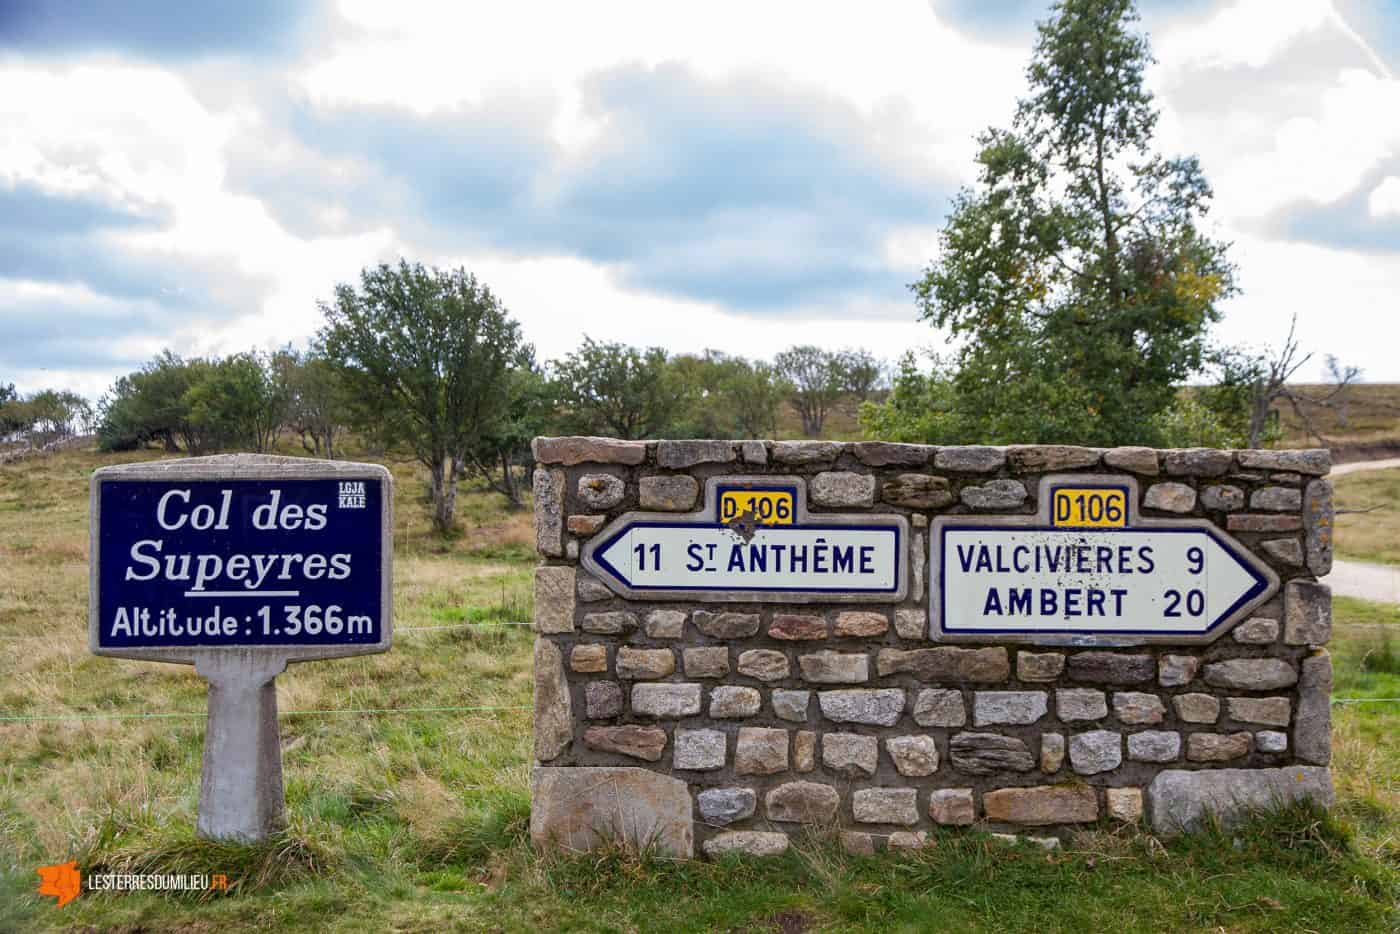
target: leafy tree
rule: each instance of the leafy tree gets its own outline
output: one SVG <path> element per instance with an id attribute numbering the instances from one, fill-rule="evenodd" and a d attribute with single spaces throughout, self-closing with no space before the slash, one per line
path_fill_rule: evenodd
<path id="1" fill-rule="evenodd" d="M 167 350 L 146 366 L 138 379 L 139 392 L 147 425 L 160 439 L 166 451 L 177 452 L 182 444 L 187 452 L 196 453 L 209 447 L 205 440 L 207 431 L 190 419 L 189 392 L 207 373 L 210 362 L 203 358 L 182 359 Z"/>
<path id="2" fill-rule="evenodd" d="M 778 373 L 774 366 L 764 361 L 751 361 L 740 358 L 738 364 L 726 377 L 721 386 L 721 394 L 731 414 L 732 431 L 729 436 L 746 439 L 772 437 L 776 432 L 777 413 L 780 405 L 791 394 L 792 388 Z"/>
<path id="3" fill-rule="evenodd" d="M 93 414 L 91 404 L 79 394 L 66 390 L 42 390 L 22 397 L 9 385 L 0 387 L 0 435 L 24 434 L 31 445 L 73 436 L 90 428 Z"/>
<path id="4" fill-rule="evenodd" d="M 774 358 L 774 369 L 790 387 L 789 400 L 801 417 L 804 435 L 820 436 L 827 415 L 832 405 L 839 397 L 846 383 L 846 377 L 840 356 L 815 345 L 798 345 L 781 352 Z"/>
<path id="5" fill-rule="evenodd" d="M 549 381 L 536 363 L 532 345 L 521 345 L 514 368 L 507 373 L 506 404 L 483 429 L 477 442 L 469 447 L 467 453 L 470 464 L 489 486 L 506 497 L 511 508 L 522 508 L 521 486 L 516 477 L 516 465 L 530 463 L 530 441 L 536 436 L 545 433 L 554 414 L 555 400 Z"/>
<path id="6" fill-rule="evenodd" d="M 183 440 L 186 450 L 193 452 L 202 446 L 204 432 L 191 422 L 187 394 L 207 369 L 208 363 L 201 359 L 186 361 L 167 349 L 137 371 L 119 379 L 99 402 L 98 446 L 104 450 L 123 450 L 141 446 L 151 441 L 159 441 L 167 452 L 177 453 Z"/>
<path id="7" fill-rule="evenodd" d="M 274 354 L 270 362 L 286 389 L 286 424 L 301 436 L 303 449 L 315 456 L 334 459 L 336 439 L 342 433 L 349 414 L 350 404 L 341 372 L 334 362 L 327 358 L 322 349 L 314 346 L 309 352 L 299 353 L 289 347 Z"/>
<path id="8" fill-rule="evenodd" d="M 990 129 L 980 139 L 978 183 L 958 195 L 942 238 L 941 254 L 913 287 L 925 319 L 965 340 L 957 356 L 955 438 L 970 441 L 1071 441 L 1103 445 L 1154 441 L 1154 418 L 1172 407 L 1178 386 L 1204 364 L 1209 326 L 1219 318 L 1218 302 L 1235 290 L 1225 246 L 1199 231 L 1213 194 L 1195 157 L 1165 158 L 1151 149 L 1158 115 L 1142 76 L 1151 59 L 1146 39 L 1133 29 L 1137 16 L 1131 0 L 1059 0 L 1040 32 L 1027 74 L 1031 95 L 1020 101 L 1010 129 Z"/>
<path id="9" fill-rule="evenodd" d="M 929 373 L 921 372 L 915 352 L 909 351 L 901 357 L 894 371 L 890 393 L 882 404 L 865 401 L 859 411 L 859 421 L 867 436 L 893 441 L 922 442 L 941 440 L 955 435 L 955 394 L 951 369 L 937 355 L 931 355 L 932 368 Z"/>
<path id="10" fill-rule="evenodd" d="M 326 321 L 319 335 L 328 356 L 343 370 L 347 383 L 388 436 L 407 444 L 429 472 L 434 527 L 445 535 L 453 526 L 458 475 L 470 449 L 506 408 L 509 377 L 520 351 L 519 327 L 489 288 L 464 269 L 444 271 L 401 260 L 397 267 L 383 265 L 363 270 L 358 290 L 347 283 L 336 286 L 334 302 L 320 304 Z"/>
<path id="11" fill-rule="evenodd" d="M 1240 433 L 1237 421 L 1213 406 L 1198 388 L 1184 391 L 1173 405 L 1155 417 L 1153 428 L 1162 445 L 1172 447 L 1198 447 L 1237 448 L 1245 445 L 1245 436 Z"/>
<path id="12" fill-rule="evenodd" d="M 699 354 L 677 354 L 670 358 L 669 365 L 686 403 L 685 409 L 676 416 L 671 428 L 679 436 L 702 438 L 730 437 L 733 433 L 733 415 L 723 394 L 725 384 L 743 363 L 742 358 L 729 356 L 718 350 L 707 349 Z"/>
<path id="13" fill-rule="evenodd" d="M 884 364 L 869 351 L 863 348 L 853 350 L 846 350 L 839 353 L 838 357 L 843 379 L 843 389 L 861 403 L 866 402 L 871 393 L 879 387 L 884 374 Z"/>
<path id="14" fill-rule="evenodd" d="M 11 383 L 0 383 L 0 436 L 8 435 L 20 429 L 21 425 L 16 420 L 19 416 L 18 408 L 14 404 L 18 402 L 19 398 L 15 385 Z"/>
<path id="15" fill-rule="evenodd" d="M 677 433 L 692 437 L 717 438 L 751 438 L 769 436 L 775 432 L 777 410 L 786 396 L 787 388 L 769 364 L 708 349 L 700 355 L 678 355 L 672 359 L 672 365 L 683 387 L 682 392 L 689 406 L 676 427 Z"/>
<path id="16" fill-rule="evenodd" d="M 184 395 L 191 429 L 187 436 L 191 453 L 235 447 L 266 453 L 272 449 L 286 416 L 289 392 L 278 368 L 254 352 L 236 354 L 219 360 L 205 362 L 197 380 Z"/>
<path id="17" fill-rule="evenodd" d="M 605 434 L 625 439 L 658 437 L 669 432 L 687 407 L 686 384 L 662 347 L 654 347 L 643 350 L 619 343 L 598 342 L 586 336 L 581 347 L 553 364 L 553 379 L 565 430 L 581 434 Z"/>
<path id="18" fill-rule="evenodd" d="M 76 393 L 68 390 L 42 390 L 31 395 L 23 402 L 29 408 L 30 431 L 41 438 L 50 439 L 71 437 L 85 429 L 92 420 L 92 408 L 88 400 Z"/>
<path id="19" fill-rule="evenodd" d="M 31 414 L 20 398 L 13 383 L 0 384 L 0 437 L 8 436 L 29 429 Z"/>
<path id="20" fill-rule="evenodd" d="M 113 385 L 98 401 L 98 446 L 101 451 L 130 450 L 149 442 L 152 436 L 141 423 L 136 411 L 138 390 L 132 374 L 119 378 Z"/>

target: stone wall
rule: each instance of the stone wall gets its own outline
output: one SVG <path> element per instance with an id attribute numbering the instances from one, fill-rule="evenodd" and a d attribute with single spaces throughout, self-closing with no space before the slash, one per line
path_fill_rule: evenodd
<path id="1" fill-rule="evenodd" d="M 1067 830 L 1096 822 L 1147 820 L 1159 833 L 1194 827 L 1208 810 L 1225 814 L 1306 794 L 1329 803 L 1330 591 L 1316 580 L 1331 564 L 1332 499 L 1327 451 L 1104 450 L 1057 446 L 939 448 L 881 443 L 680 441 L 634 442 L 589 438 L 536 438 L 535 523 L 542 563 L 536 574 L 535 722 L 532 832 L 538 842 L 583 848 L 608 835 L 656 845 L 666 853 L 781 852 L 805 824 L 836 828 L 853 851 L 921 846 L 934 825 L 968 826 L 1052 843 Z M 929 520 L 948 514 L 1035 514 L 1040 478 L 1053 472 L 1135 477 L 1141 518 L 1200 517 L 1226 530 L 1278 573 L 1279 593 L 1209 645 L 1105 645 L 1092 637 L 1069 644 L 940 644 L 930 626 L 927 569 Z M 911 583 L 899 604 L 627 601 L 579 565 L 580 549 L 611 520 L 628 511 L 689 513 L 700 508 L 710 477 L 803 477 L 810 514 L 899 514 L 908 519 Z"/>

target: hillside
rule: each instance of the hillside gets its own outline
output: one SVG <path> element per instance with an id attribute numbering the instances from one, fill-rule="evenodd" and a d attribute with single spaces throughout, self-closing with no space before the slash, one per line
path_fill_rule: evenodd
<path id="1" fill-rule="evenodd" d="M 1396 842 L 1400 837 L 1400 708 L 1387 703 L 1337 707 L 1333 761 L 1341 799 L 1335 820 L 1293 813 L 1246 831 L 1163 844 L 1132 828 L 1103 825 L 1061 853 L 1004 847 L 979 834 L 939 833 L 933 848 L 905 857 L 848 857 L 820 832 L 784 858 L 756 865 L 655 863 L 617 854 L 541 859 L 528 847 L 531 635 L 532 528 L 528 512 L 507 513 L 497 495 L 469 491 L 460 499 L 462 534 L 447 542 L 430 535 L 423 474 L 411 463 L 395 462 L 395 645 L 389 654 L 297 665 L 277 679 L 290 829 L 268 846 L 213 845 L 192 836 L 203 737 L 204 683 L 185 667 L 97 658 L 86 651 L 87 480 L 97 465 L 160 457 L 156 452 L 106 457 L 82 450 L 0 466 L 0 778 L 0 928 L 185 931 L 243 925 L 263 930 L 821 930 L 952 929 L 965 930 L 1393 930 L 1400 897 Z M 61 910 L 34 893 L 36 867 L 72 858 L 86 871 L 226 872 L 235 883 L 231 895 L 206 899 L 155 894 L 86 894 Z M 1394 610 L 1338 600 L 1336 695 L 1345 698 L 1400 697 L 1400 673 L 1385 635 Z"/>
<path id="2" fill-rule="evenodd" d="M 1335 463 L 1400 455 L 1400 383 L 1361 383 L 1348 388 L 1341 402 L 1333 406 L 1303 405 L 1304 413 L 1333 449 Z M 828 417 L 822 436 L 834 440 L 858 440 L 864 437 L 858 420 L 859 402 L 850 396 L 836 401 Z M 1275 404 L 1283 431 L 1280 447 L 1318 447 L 1317 439 L 1308 435 L 1302 420 L 1287 402 Z M 784 404 L 779 411 L 777 437 L 782 438 L 803 438 L 800 415 L 790 404 Z M 1325 397 L 1328 387 L 1312 384 L 1301 384 L 1295 387 L 1301 394 L 1317 398 Z M 877 393 L 871 397 L 878 402 L 883 394 Z"/>
<path id="3" fill-rule="evenodd" d="M 1400 455 L 1400 383 L 1361 383 L 1348 388 L 1337 404 L 1331 407 L 1303 405 L 1303 412 L 1329 442 L 1336 462 Z M 1281 447 L 1317 446 L 1316 439 L 1308 437 L 1302 421 L 1289 405 L 1276 405 L 1285 432 Z M 1321 398 L 1327 394 L 1329 388 L 1319 385 L 1300 384 L 1296 388 L 1304 395 Z"/>

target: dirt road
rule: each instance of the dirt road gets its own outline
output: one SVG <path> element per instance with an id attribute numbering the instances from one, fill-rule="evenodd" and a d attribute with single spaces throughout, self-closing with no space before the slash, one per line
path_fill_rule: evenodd
<path id="1" fill-rule="evenodd" d="M 1400 604 L 1400 567 L 1339 559 L 1334 559 L 1332 572 L 1321 580 L 1330 585 L 1334 594 L 1379 602 Z M 1400 457 L 1380 460 L 1356 462 L 1334 466 L 1330 474 L 1334 477 L 1351 473 L 1394 468 L 1400 468 Z"/>
<path id="2" fill-rule="evenodd" d="M 1331 586 L 1334 594 L 1379 602 L 1400 604 L 1400 568 L 1393 566 L 1335 559 L 1332 572 L 1321 580 Z"/>
<path id="3" fill-rule="evenodd" d="M 1333 466 L 1330 476 L 1335 477 L 1357 472 L 1396 468 L 1400 468 L 1400 458 L 1389 458 L 1379 460 L 1355 462 Z"/>

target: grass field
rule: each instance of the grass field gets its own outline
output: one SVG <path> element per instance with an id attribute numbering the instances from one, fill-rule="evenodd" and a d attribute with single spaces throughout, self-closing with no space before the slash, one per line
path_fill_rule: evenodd
<path id="1" fill-rule="evenodd" d="M 1304 404 L 1302 408 L 1316 430 L 1321 432 L 1331 445 L 1344 447 L 1389 442 L 1400 449 L 1400 383 L 1359 383 L 1349 387 L 1341 399 L 1326 407 Z M 1288 404 L 1276 405 L 1284 432 L 1282 447 L 1308 447 L 1317 445 L 1317 440 L 1307 435 L 1303 422 Z M 1295 387 L 1304 397 L 1326 398 L 1330 390 L 1325 386 L 1301 384 Z"/>
<path id="2" fill-rule="evenodd" d="M 1306 404 L 1302 408 L 1314 426 L 1339 453 L 1338 461 L 1378 455 L 1361 452 L 1379 450 L 1389 456 L 1400 453 L 1400 383 L 1362 383 L 1348 387 L 1344 403 L 1325 407 Z M 837 440 L 862 440 L 864 436 L 858 420 L 859 404 L 853 397 L 844 397 L 837 400 L 828 414 L 821 437 Z M 1307 433 L 1303 422 L 1288 404 L 1276 404 L 1282 430 L 1280 446 L 1292 448 L 1318 446 L 1317 438 Z M 789 403 L 778 409 L 777 436 L 784 439 L 804 437 L 799 413 Z M 1300 385 L 1296 387 L 1302 395 L 1323 399 L 1329 393 L 1328 387 L 1317 385 Z M 872 398 L 879 402 L 884 393 L 876 393 Z"/>
<path id="3" fill-rule="evenodd" d="M 1358 560 L 1394 564 L 1400 564 L 1400 468 L 1370 472 L 1364 471 L 1338 477 L 1333 481 L 1338 509 L 1370 511 L 1338 515 L 1335 528 L 1335 549 L 1339 556 Z"/>
<path id="4" fill-rule="evenodd" d="M 1299 810 L 1242 831 L 1161 843 L 1139 829 L 1103 826 L 1058 853 L 1002 846 L 978 834 L 939 835 L 935 848 L 905 857 L 848 858 L 815 836 L 781 859 L 760 863 L 660 863 L 614 853 L 574 859 L 540 858 L 528 846 L 530 651 L 529 630 L 506 624 L 528 620 L 533 556 L 528 513 L 507 513 L 495 494 L 473 493 L 461 500 L 463 535 L 445 542 L 429 534 L 421 476 L 409 464 L 390 464 L 398 480 L 394 650 L 385 655 L 296 666 L 278 679 L 290 828 L 265 847 L 221 846 L 192 836 L 203 733 L 204 683 L 184 667 L 93 658 L 86 650 L 86 484 L 93 467 L 122 460 L 75 452 L 0 468 L 0 718 L 0 736 L 0 928 L 203 932 L 236 925 L 263 930 L 699 930 L 1236 931 L 1395 931 L 1400 922 L 1400 703 L 1346 703 L 1335 708 L 1334 769 L 1341 804 L 1330 818 Z M 1337 698 L 1400 698 L 1400 616 L 1394 608 L 1337 600 Z M 229 895 L 86 894 L 62 909 L 35 893 L 37 866 L 73 859 L 86 869 L 227 873 L 235 885 Z"/>

